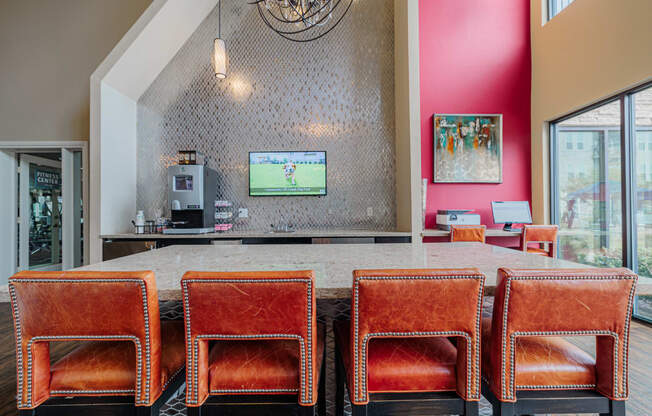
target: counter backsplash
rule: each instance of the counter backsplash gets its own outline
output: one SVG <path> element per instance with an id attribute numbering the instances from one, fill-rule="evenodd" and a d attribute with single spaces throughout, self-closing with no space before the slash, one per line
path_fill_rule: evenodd
<path id="1" fill-rule="evenodd" d="M 374 7 L 353 7 L 338 27 L 322 39 L 302 44 L 286 41 L 265 26 L 254 7 L 238 0 L 224 0 L 222 12 L 222 36 L 226 42 L 229 58 L 228 77 L 224 80 L 217 80 L 210 65 L 211 44 L 217 32 L 217 8 L 210 14 L 138 102 L 138 209 L 143 209 L 148 219 L 160 214 L 167 215 L 166 167 L 176 160 L 176 152 L 181 149 L 196 149 L 207 156 L 209 166 L 218 171 L 217 199 L 232 200 L 236 207 L 248 207 L 250 217 L 236 223 L 239 230 L 265 230 L 282 220 L 302 229 L 337 227 L 363 228 L 375 230 L 395 229 L 395 171 L 393 4 L 393 0 L 374 0 Z M 248 151 L 327 150 L 327 177 L 328 195 L 323 197 L 248 197 Z"/>

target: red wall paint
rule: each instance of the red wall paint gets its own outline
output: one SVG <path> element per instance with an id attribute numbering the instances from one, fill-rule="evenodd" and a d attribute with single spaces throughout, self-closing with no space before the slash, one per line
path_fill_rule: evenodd
<path id="1" fill-rule="evenodd" d="M 420 79 L 422 176 L 429 180 L 426 211 L 426 228 L 436 228 L 435 216 L 438 209 L 469 208 L 481 215 L 482 223 L 495 228 L 492 218 L 490 204 L 492 200 L 531 200 L 530 111 L 531 72 L 529 0 L 419 0 Z M 433 184 L 433 121 L 431 116 L 435 113 L 503 113 L 503 184 Z"/>

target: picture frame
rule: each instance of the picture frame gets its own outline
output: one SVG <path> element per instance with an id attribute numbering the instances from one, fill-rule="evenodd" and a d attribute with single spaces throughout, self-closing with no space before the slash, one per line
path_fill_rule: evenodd
<path id="1" fill-rule="evenodd" d="M 503 182 L 503 114 L 442 114 L 434 113 L 433 118 L 433 183 L 476 183 L 499 184 Z"/>

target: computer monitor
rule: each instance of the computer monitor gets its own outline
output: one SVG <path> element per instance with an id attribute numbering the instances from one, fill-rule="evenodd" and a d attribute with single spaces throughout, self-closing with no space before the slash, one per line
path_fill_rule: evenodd
<path id="1" fill-rule="evenodd" d="M 503 229 L 506 231 L 513 231 L 512 226 L 513 223 L 528 224 L 532 223 L 531 213 L 528 201 L 492 201 L 492 207 L 493 219 L 495 224 L 505 224 Z"/>

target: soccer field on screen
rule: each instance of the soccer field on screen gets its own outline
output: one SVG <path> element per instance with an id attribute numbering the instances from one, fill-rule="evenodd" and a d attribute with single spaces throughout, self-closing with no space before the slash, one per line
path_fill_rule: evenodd
<path id="1" fill-rule="evenodd" d="M 296 164 L 295 181 L 295 185 L 292 184 L 291 178 L 285 178 L 284 164 L 252 164 L 250 167 L 250 195 L 255 196 L 294 195 L 324 195 L 326 192 L 326 166 L 323 164 Z"/>

